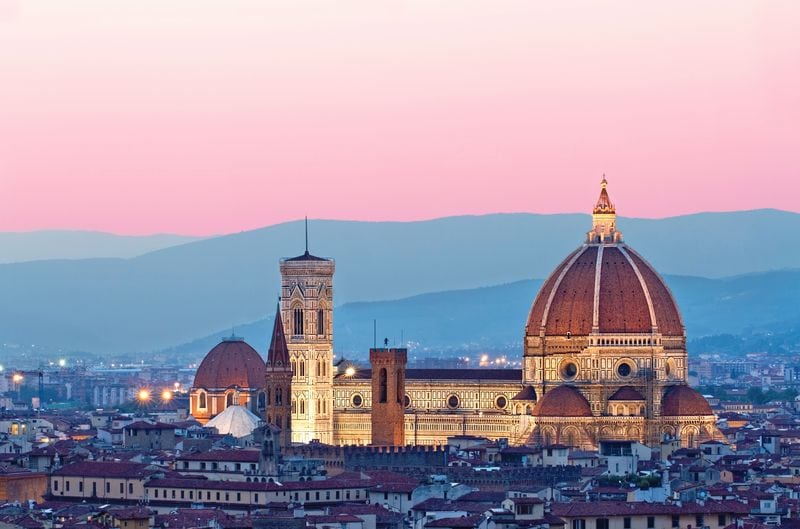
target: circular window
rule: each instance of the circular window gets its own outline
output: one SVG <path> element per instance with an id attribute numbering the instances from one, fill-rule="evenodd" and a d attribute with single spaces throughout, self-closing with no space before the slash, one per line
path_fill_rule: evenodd
<path id="1" fill-rule="evenodd" d="M 405 394 L 403 403 L 405 408 L 410 408 L 411 406 L 411 400 L 409 396 L 410 395 L 406 395 Z"/>
<path id="2" fill-rule="evenodd" d="M 577 374 L 578 369 L 576 364 L 570 360 L 566 362 L 562 363 L 560 371 L 562 378 L 567 379 L 573 379 Z"/>
<path id="3" fill-rule="evenodd" d="M 447 400 L 447 404 L 449 408 L 454 409 L 459 407 L 460 401 L 458 396 L 456 395 L 450 395 Z"/>
<path id="4" fill-rule="evenodd" d="M 354 407 L 361 407 L 363 404 L 363 397 L 358 394 L 354 394 L 351 401 Z"/>
<path id="5" fill-rule="evenodd" d="M 632 370 L 630 364 L 623 362 L 618 365 L 617 369 L 617 373 L 622 377 L 626 377 L 630 376 Z"/>
<path id="6" fill-rule="evenodd" d="M 498 409 L 505 409 L 508 403 L 508 402 L 505 396 L 501 395 L 496 398 L 495 403 L 495 404 Z"/>

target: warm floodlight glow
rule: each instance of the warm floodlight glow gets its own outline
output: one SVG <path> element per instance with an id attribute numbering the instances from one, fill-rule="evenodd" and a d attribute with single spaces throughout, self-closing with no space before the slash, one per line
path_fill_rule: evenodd
<path id="1" fill-rule="evenodd" d="M 171 400 L 173 398 L 173 394 L 172 391 L 165 389 L 161 394 L 161 399 L 166 402 Z"/>
<path id="2" fill-rule="evenodd" d="M 23 381 L 24 377 L 21 373 L 15 373 L 12 377 L 13 382 L 17 384 L 18 384 Z"/>
<path id="3" fill-rule="evenodd" d="M 351 366 L 346 368 L 345 373 L 346 376 L 353 376 L 356 372 L 355 368 Z"/>
<path id="4" fill-rule="evenodd" d="M 61 367 L 65 367 L 66 365 L 66 359 L 62 359 L 64 358 L 60 359 L 59 358 L 58 365 Z"/>
<path id="5" fill-rule="evenodd" d="M 147 401 L 150 399 L 150 391 L 146 389 L 140 389 L 137 394 L 137 399 L 142 402 Z"/>

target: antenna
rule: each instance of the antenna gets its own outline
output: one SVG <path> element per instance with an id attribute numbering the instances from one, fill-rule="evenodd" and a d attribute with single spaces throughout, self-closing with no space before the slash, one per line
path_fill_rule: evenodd
<path id="1" fill-rule="evenodd" d="M 377 321 L 375 318 L 373 321 L 373 349 L 377 349 Z"/>

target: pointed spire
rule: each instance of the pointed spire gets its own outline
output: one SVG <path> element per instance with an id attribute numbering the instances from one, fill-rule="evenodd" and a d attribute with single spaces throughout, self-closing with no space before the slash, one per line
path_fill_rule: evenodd
<path id="1" fill-rule="evenodd" d="M 282 321 L 279 301 L 277 306 L 276 313 L 271 341 L 268 352 L 267 362 L 267 366 L 274 367 L 289 367 L 289 354 Z"/>
<path id="2" fill-rule="evenodd" d="M 603 178 L 601 182 L 601 191 L 596 204 L 594 208 L 593 213 L 597 214 L 600 213 L 615 213 L 615 209 L 613 204 L 611 201 L 607 191 L 607 186 L 608 184 L 604 173 Z"/>
<path id="3" fill-rule="evenodd" d="M 604 173 L 601 183 L 601 191 L 593 210 L 592 218 L 593 222 L 592 230 L 587 233 L 587 243 L 592 244 L 614 244 L 622 242 L 622 234 L 616 230 L 616 213 L 615 208 L 610 199 L 607 189 L 608 183 Z"/>
<path id="4" fill-rule="evenodd" d="M 309 255 L 308 242 L 308 218 L 309 217 L 305 216 L 305 256 Z"/>

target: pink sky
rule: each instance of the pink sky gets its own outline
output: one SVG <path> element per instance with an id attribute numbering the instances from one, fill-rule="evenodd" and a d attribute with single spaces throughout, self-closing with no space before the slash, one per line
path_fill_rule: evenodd
<path id="1" fill-rule="evenodd" d="M 0 0 L 0 232 L 45 229 L 92 229 L 132 234 L 159 232 L 206 234 L 237 231 L 302 217 L 379 220 L 402 220 L 495 212 L 589 212 L 603 171 L 621 215 L 659 217 L 693 212 L 771 207 L 800 212 L 800 1 L 709 2 L 421 1 L 68 0 L 30 1 Z"/>

